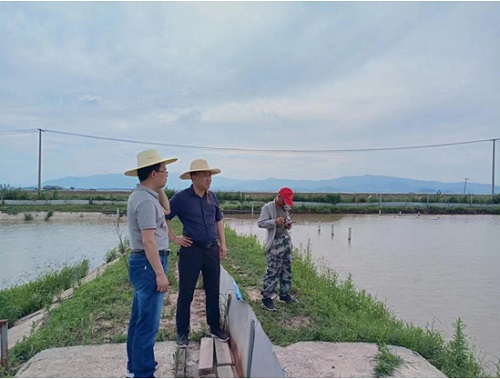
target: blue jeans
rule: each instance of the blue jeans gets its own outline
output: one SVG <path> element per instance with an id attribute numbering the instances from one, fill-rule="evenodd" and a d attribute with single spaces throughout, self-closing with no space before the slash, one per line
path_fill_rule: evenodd
<path id="1" fill-rule="evenodd" d="M 156 276 L 152 267 L 147 259 L 145 255 L 131 254 L 129 259 L 130 273 L 130 280 L 134 288 L 132 309 L 127 338 L 127 354 L 128 358 L 127 369 L 134 373 L 134 377 L 154 377 L 155 365 L 154 348 L 155 340 L 159 327 L 161 314 L 164 298 L 164 293 L 157 291 Z M 166 256 L 159 256 L 165 272 L 167 271 L 168 259 Z"/>

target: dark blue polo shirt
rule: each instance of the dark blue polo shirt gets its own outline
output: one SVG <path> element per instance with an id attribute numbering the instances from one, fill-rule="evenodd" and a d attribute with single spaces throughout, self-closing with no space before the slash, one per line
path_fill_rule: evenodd
<path id="1" fill-rule="evenodd" d="M 194 192 L 193 185 L 175 194 L 170 200 L 171 213 L 165 217 L 170 220 L 177 216 L 183 225 L 183 235 L 189 237 L 195 242 L 204 243 L 212 242 L 218 239 L 216 223 L 224 218 L 223 217 L 216 195 L 211 191 L 209 191 L 209 202 L 206 193 L 201 197 Z"/>

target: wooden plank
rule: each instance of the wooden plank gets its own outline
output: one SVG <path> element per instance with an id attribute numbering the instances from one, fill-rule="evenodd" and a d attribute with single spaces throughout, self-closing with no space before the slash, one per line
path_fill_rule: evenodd
<path id="1" fill-rule="evenodd" d="M 232 364 L 232 360 L 228 342 L 222 342 L 215 338 L 215 346 L 216 358 L 217 366 L 230 365 Z"/>
<path id="2" fill-rule="evenodd" d="M 218 366 L 217 369 L 217 377 L 220 378 L 234 378 L 234 374 L 232 368 L 232 366 L 226 365 L 222 366 Z"/>
<path id="3" fill-rule="evenodd" d="M 200 375 L 204 375 L 209 374 L 213 372 L 214 362 L 214 345 L 212 337 L 206 337 L 201 339 L 199 360 L 198 371 Z"/>

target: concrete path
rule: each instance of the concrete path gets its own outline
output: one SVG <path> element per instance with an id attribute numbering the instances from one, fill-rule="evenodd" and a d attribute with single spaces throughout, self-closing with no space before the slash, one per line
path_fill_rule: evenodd
<path id="1" fill-rule="evenodd" d="M 321 378 L 356 377 L 373 378 L 375 363 L 372 358 L 378 353 L 377 344 L 361 343 L 300 342 L 284 348 L 275 346 L 275 351 L 286 372 L 287 377 L 314 377 Z M 49 378 L 101 378 L 105 377 L 112 378 L 124 377 L 126 366 L 126 344 L 106 344 L 60 348 L 55 348 L 43 351 L 32 358 L 18 371 L 16 377 Z M 442 378 L 446 376 L 418 354 L 404 348 L 392 346 L 391 351 L 404 359 L 404 365 L 397 370 L 393 377 L 404 378 Z M 155 349 L 156 360 L 160 363 L 155 377 L 175 377 L 175 361 L 176 343 L 172 341 L 157 343 Z M 190 366 L 187 377 L 197 377 L 199 354 L 199 344 L 191 343 L 190 348 L 190 358 L 185 365 Z"/>
<path id="2" fill-rule="evenodd" d="M 127 358 L 126 351 L 126 344 L 121 344 L 113 344 L 78 346 L 62 348 L 54 348 L 42 351 L 29 360 L 17 373 L 16 377 L 26 378 L 30 377 L 35 378 L 125 378 Z M 177 347 L 175 341 L 157 343 L 155 347 L 155 356 L 159 364 L 155 377 L 175 377 L 175 359 L 174 355 Z"/>
<path id="3" fill-rule="evenodd" d="M 274 350 L 288 377 L 304 377 L 327 378 L 356 377 L 373 378 L 376 364 L 374 358 L 378 352 L 377 344 L 367 343 L 342 343 L 320 342 L 300 342 L 284 348 L 275 346 Z M 389 346 L 391 353 L 398 355 L 404 359 L 405 363 L 395 372 L 394 377 L 403 378 L 442 378 L 446 376 L 417 353 L 402 347 Z"/>

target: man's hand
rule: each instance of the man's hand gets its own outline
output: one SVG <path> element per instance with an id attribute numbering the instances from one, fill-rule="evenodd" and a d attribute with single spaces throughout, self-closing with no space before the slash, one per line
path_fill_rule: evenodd
<path id="1" fill-rule="evenodd" d="M 193 243 L 191 238 L 190 237 L 186 237 L 181 235 L 182 236 L 176 236 L 174 240 L 173 239 L 174 244 L 179 245 L 185 247 L 190 247 L 192 244 Z"/>
<path id="2" fill-rule="evenodd" d="M 163 273 L 156 276 L 157 290 L 159 292 L 164 292 L 168 291 L 169 287 L 169 283 L 165 273 Z"/>
<path id="3" fill-rule="evenodd" d="M 227 246 L 225 244 L 221 244 L 219 247 L 220 256 L 223 260 L 224 259 L 227 257 Z"/>
<path id="4" fill-rule="evenodd" d="M 277 226 L 284 225 L 285 221 L 284 217 L 277 217 L 275 221 Z"/>

